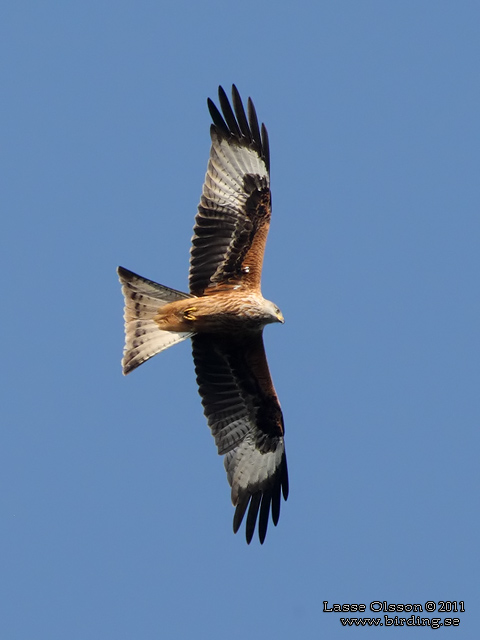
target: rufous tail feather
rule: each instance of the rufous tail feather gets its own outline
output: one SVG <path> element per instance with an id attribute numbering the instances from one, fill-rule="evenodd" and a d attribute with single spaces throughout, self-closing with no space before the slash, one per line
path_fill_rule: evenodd
<path id="1" fill-rule="evenodd" d="M 125 375 L 159 352 L 191 336 L 191 333 L 160 330 L 154 319 L 160 308 L 169 303 L 178 300 L 193 297 L 188 294 L 174 290 L 142 277 L 122 267 L 118 267 L 117 272 L 122 286 L 122 290 L 125 300 L 124 318 L 125 322 L 125 340 L 124 355 L 122 361 L 123 373 Z"/>

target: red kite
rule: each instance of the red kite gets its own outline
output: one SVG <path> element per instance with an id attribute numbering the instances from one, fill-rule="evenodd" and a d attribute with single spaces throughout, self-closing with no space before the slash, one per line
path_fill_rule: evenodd
<path id="1" fill-rule="evenodd" d="M 271 510 L 274 526 L 279 521 L 281 493 L 286 501 L 288 494 L 288 477 L 284 441 L 283 417 L 267 364 L 262 335 L 265 325 L 285 321 L 277 306 L 263 298 L 260 285 L 264 251 L 271 218 L 271 201 L 269 171 L 269 143 L 265 125 L 260 128 L 252 101 L 248 100 L 247 116 L 237 89 L 232 86 L 232 107 L 223 89 L 219 86 L 219 100 L 223 115 L 209 98 L 208 105 L 213 122 L 211 126 L 211 151 L 194 229 L 190 260 L 189 280 L 190 294 L 170 289 L 120 267 L 118 271 L 125 300 L 125 324 L 126 342 L 122 364 L 125 375 L 159 352 L 191 336 L 196 374 L 205 414 L 220 455 L 225 455 L 224 461 L 235 511 L 232 529 L 237 533 L 247 509 L 246 530 L 247 544 L 251 541 L 258 517 L 260 543 L 264 542 Z"/>

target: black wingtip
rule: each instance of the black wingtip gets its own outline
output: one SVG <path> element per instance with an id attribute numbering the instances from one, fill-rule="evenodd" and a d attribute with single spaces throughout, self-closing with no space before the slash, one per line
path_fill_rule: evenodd
<path id="1" fill-rule="evenodd" d="M 283 499 L 287 500 L 289 491 L 288 472 L 285 451 L 283 457 L 272 484 L 264 489 L 260 490 L 253 494 L 246 492 L 240 495 L 237 503 L 233 521 L 233 529 L 234 533 L 238 532 L 248 507 L 245 532 L 247 544 L 251 543 L 258 518 L 258 532 L 260 543 L 263 545 L 266 536 L 270 514 L 274 525 L 277 526 L 280 517 L 281 499 L 283 493 Z"/>
<path id="2" fill-rule="evenodd" d="M 225 92 L 222 87 L 219 87 L 219 99 L 221 108 L 223 113 L 224 119 L 232 135 L 239 139 L 242 137 L 243 133 L 240 128 L 238 124 L 234 113 L 227 96 Z"/>
<path id="3" fill-rule="evenodd" d="M 220 112 L 213 101 L 208 97 L 207 102 L 208 108 L 213 122 L 216 127 L 221 130 L 224 135 L 228 136 L 229 132 L 228 128 Z"/>
<path id="4" fill-rule="evenodd" d="M 264 158 L 268 173 L 270 171 L 270 153 L 268 133 L 264 123 L 262 123 L 261 128 L 261 144 Z"/>
<path id="5" fill-rule="evenodd" d="M 288 497 L 289 493 L 289 484 L 288 473 L 287 462 L 285 452 L 283 456 L 282 473 L 282 477 L 281 481 L 282 485 L 282 491 L 285 502 L 286 501 Z"/>
<path id="6" fill-rule="evenodd" d="M 247 516 L 246 529 L 246 536 L 247 544 L 250 544 L 251 540 L 252 540 L 256 524 L 262 493 L 259 491 L 251 496 L 250 506 L 248 512 Z"/>
<path id="7" fill-rule="evenodd" d="M 272 513 L 272 519 L 274 526 L 277 526 L 279 519 L 280 515 L 281 499 L 281 485 L 278 481 L 275 486 L 272 493 L 272 499 L 271 503 Z"/>
<path id="8" fill-rule="evenodd" d="M 258 530 L 260 543 L 263 544 L 266 536 L 267 531 L 270 512 L 270 506 L 272 497 L 272 493 L 268 492 L 263 494 L 262 501 L 260 509 Z"/>
<path id="9" fill-rule="evenodd" d="M 250 500 L 250 496 L 247 494 L 240 499 L 236 507 L 233 522 L 233 530 L 235 534 L 236 534 L 240 527 Z"/>
<path id="10" fill-rule="evenodd" d="M 251 134 L 253 141 L 260 146 L 262 141 L 259 128 L 258 120 L 255 108 L 253 102 L 249 96 L 247 104 L 248 121 L 249 120 Z"/>
<path id="11" fill-rule="evenodd" d="M 253 101 L 248 97 L 246 114 L 241 97 L 236 85 L 232 83 L 232 99 L 230 103 L 225 91 L 221 85 L 217 88 L 221 112 L 211 99 L 207 99 L 208 108 L 215 127 L 225 137 L 232 136 L 242 144 L 250 145 L 263 158 L 268 172 L 270 168 L 270 157 L 268 136 L 264 123 L 260 127 Z"/>
<path id="12" fill-rule="evenodd" d="M 239 127 L 243 136 L 247 141 L 250 145 L 253 141 L 251 131 L 249 125 L 245 112 L 242 100 L 238 91 L 235 85 L 232 85 L 232 101 Z"/>

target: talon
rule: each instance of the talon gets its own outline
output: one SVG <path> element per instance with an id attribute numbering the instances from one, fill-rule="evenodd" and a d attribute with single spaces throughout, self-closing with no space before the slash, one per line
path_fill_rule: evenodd
<path id="1" fill-rule="evenodd" d="M 196 312 L 196 307 L 191 307 L 184 310 L 184 318 L 185 320 L 194 321 L 196 320 L 196 315 L 195 317 L 194 312 Z"/>

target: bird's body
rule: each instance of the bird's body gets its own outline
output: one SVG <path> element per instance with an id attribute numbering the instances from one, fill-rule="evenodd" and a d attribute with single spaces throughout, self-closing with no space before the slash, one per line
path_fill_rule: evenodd
<path id="1" fill-rule="evenodd" d="M 229 291 L 220 291 L 199 297 L 190 298 L 169 303 L 159 309 L 155 322 L 161 330 L 195 333 L 216 333 L 229 335 L 235 332 L 260 332 L 266 324 L 277 322 L 283 322 L 283 316 L 275 305 L 261 296 L 253 292 L 246 296 L 241 292 Z"/>
<path id="2" fill-rule="evenodd" d="M 281 495 L 288 497 L 288 477 L 284 443 L 283 417 L 270 374 L 263 345 L 263 329 L 267 324 L 285 321 L 277 306 L 263 297 L 260 286 L 264 252 L 271 216 L 268 138 L 264 124 L 260 129 L 252 101 L 248 100 L 248 118 L 244 110 L 238 91 L 232 87 L 233 110 L 223 90 L 218 88 L 223 117 L 210 99 L 208 103 L 213 122 L 211 129 L 212 146 L 192 241 L 189 278 L 190 294 L 180 292 L 146 279 L 122 267 L 118 271 L 125 299 L 125 326 L 126 342 L 122 364 L 125 375 L 157 353 L 187 338 L 192 339 L 194 361 L 202 404 L 219 452 L 223 456 L 235 511 L 234 532 L 238 530 L 247 509 L 246 538 L 250 543 L 258 517 L 260 542 L 264 541 L 270 512 L 275 526 L 279 518 Z"/>

